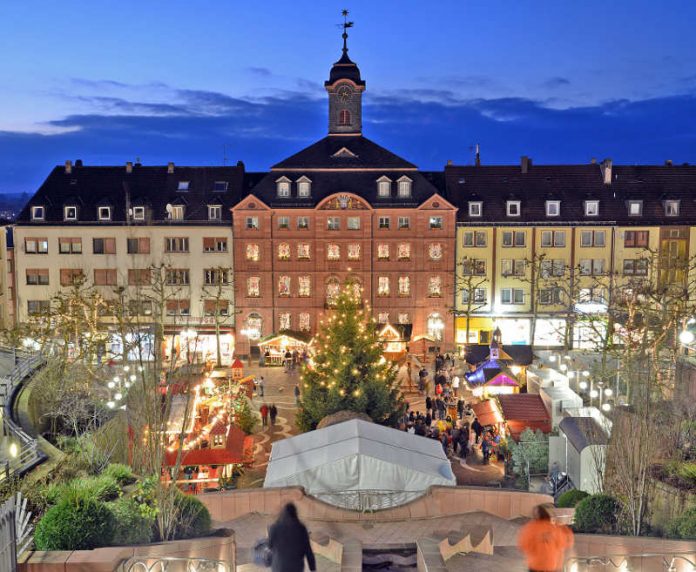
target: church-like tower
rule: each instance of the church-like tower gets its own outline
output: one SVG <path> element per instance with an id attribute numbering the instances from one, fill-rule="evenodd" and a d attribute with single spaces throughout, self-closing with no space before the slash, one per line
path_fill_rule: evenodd
<path id="1" fill-rule="evenodd" d="M 324 83 L 329 97 L 329 135 L 360 135 L 362 131 L 362 93 L 365 89 L 365 82 L 361 79 L 359 67 L 348 56 L 347 40 L 348 36 L 347 29 L 352 26 L 352 22 L 344 22 L 342 57 L 331 67 L 329 80 Z"/>

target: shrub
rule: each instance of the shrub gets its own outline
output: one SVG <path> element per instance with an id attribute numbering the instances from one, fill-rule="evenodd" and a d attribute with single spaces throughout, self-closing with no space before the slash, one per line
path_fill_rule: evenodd
<path id="1" fill-rule="evenodd" d="M 113 477 L 106 475 L 102 475 L 97 477 L 91 477 L 75 479 L 67 483 L 54 483 L 48 486 L 45 493 L 46 500 L 49 505 L 55 505 L 65 498 L 77 499 L 78 498 L 91 498 L 96 500 L 107 501 L 115 499 L 120 495 L 121 489 L 117 481 Z"/>
<path id="2" fill-rule="evenodd" d="M 574 527 L 577 532 L 596 533 L 610 533 L 614 531 L 616 527 L 619 509 L 619 505 L 618 501 L 609 495 L 597 494 L 585 498 L 578 503 L 575 508 Z"/>
<path id="3" fill-rule="evenodd" d="M 557 501 L 557 507 L 562 508 L 574 508 L 582 500 L 589 496 L 589 493 L 578 489 L 572 489 L 565 492 L 560 495 Z"/>
<path id="4" fill-rule="evenodd" d="M 78 550 L 91 549 L 111 544 L 114 533 L 115 517 L 110 509 L 103 502 L 93 499 L 78 497 L 61 500 L 56 506 L 49 509 L 38 523 L 34 537 L 35 546 L 39 550 Z"/>
<path id="5" fill-rule="evenodd" d="M 202 502 L 195 497 L 179 494 L 176 498 L 175 502 L 178 513 L 177 524 L 174 533 L 174 539 L 192 538 L 202 536 L 208 533 L 211 527 L 211 518 L 208 510 Z"/>
<path id="6" fill-rule="evenodd" d="M 130 467 L 126 465 L 118 463 L 109 464 L 102 473 L 102 476 L 112 477 L 119 485 L 124 486 L 134 483 L 136 479 Z"/>
<path id="7" fill-rule="evenodd" d="M 138 544 L 144 544 L 150 542 L 153 532 L 154 516 L 146 510 L 141 510 L 140 504 L 133 499 L 122 498 L 110 504 L 110 507 L 113 513 L 115 520 L 115 529 L 113 539 L 113 545 L 120 546 Z"/>
<path id="8" fill-rule="evenodd" d="M 667 535 L 673 538 L 676 538 L 690 540 L 696 540 L 696 507 L 692 507 L 679 516 L 672 520 L 667 527 Z"/>

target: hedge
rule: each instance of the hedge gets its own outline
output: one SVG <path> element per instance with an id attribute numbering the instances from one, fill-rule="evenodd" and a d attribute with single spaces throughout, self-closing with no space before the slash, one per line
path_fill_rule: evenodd
<path id="1" fill-rule="evenodd" d="M 577 532 L 594 533 L 610 533 L 615 532 L 618 518 L 618 514 L 620 506 L 618 501 L 609 495 L 597 494 L 585 498 L 578 503 L 575 508 L 574 523 L 574 528 Z"/>

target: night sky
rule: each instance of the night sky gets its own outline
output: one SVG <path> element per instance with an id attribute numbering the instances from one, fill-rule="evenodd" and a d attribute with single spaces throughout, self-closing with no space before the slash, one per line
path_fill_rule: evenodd
<path id="1" fill-rule="evenodd" d="M 696 1 L 590 0 L 437 0 L 268 1 L 208 0 L 29 1 L 0 3 L 0 192 L 33 192 L 55 164 L 80 158 L 87 164 L 120 164 L 140 158 L 144 164 L 212 165 L 243 160 L 248 170 L 262 170 L 326 134 L 326 100 L 322 86 L 332 63 L 340 56 L 340 9 L 348 8 L 355 23 L 349 39 L 350 57 L 358 63 L 367 85 L 364 101 L 364 134 L 425 169 L 441 169 L 447 160 L 470 165 L 473 144 L 480 143 L 483 164 L 518 163 L 520 155 L 530 155 L 536 163 L 575 163 L 610 157 L 617 163 L 696 162 L 696 53 L 693 28 L 696 18 Z"/>

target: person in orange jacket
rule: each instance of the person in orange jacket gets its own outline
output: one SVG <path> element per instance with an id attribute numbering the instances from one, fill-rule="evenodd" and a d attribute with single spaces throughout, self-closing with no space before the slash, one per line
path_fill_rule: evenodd
<path id="1" fill-rule="evenodd" d="M 545 505 L 539 505 L 534 508 L 534 519 L 523 526 L 518 537 L 518 547 L 526 556 L 529 572 L 551 572 L 562 571 L 565 551 L 573 546 L 573 533 L 568 527 L 554 524 Z"/>

